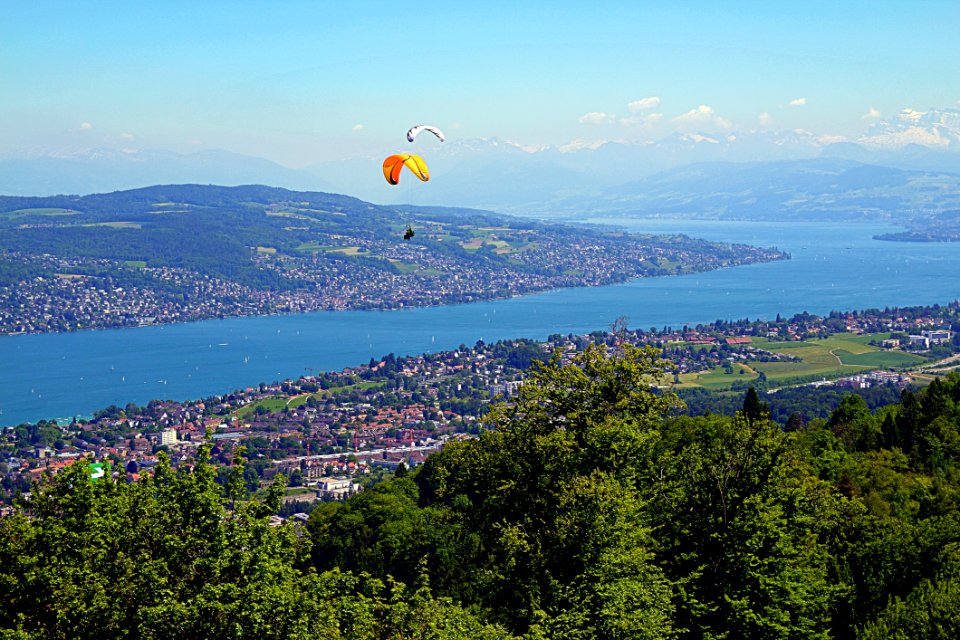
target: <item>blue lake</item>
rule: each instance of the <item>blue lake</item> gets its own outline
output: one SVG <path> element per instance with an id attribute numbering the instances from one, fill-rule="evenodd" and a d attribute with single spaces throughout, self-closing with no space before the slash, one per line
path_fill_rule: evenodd
<path id="1" fill-rule="evenodd" d="M 44 335 L 0 337 L 0 425 L 85 414 L 112 404 L 145 403 L 151 399 L 194 399 L 272 381 L 360 364 L 391 352 L 399 355 L 444 350 L 463 344 L 517 337 L 541 339 L 552 333 L 578 333 L 607 329 L 617 317 L 627 316 L 630 327 L 679 326 L 722 319 L 769 318 L 805 311 L 821 314 L 834 310 L 944 303 L 960 298 L 960 243 L 906 243 L 873 241 L 872 235 L 896 229 L 887 225 L 730 222 L 678 220 L 598 220 L 640 232 L 685 234 L 708 239 L 777 247 L 793 254 L 791 260 L 691 275 L 639 280 L 607 287 L 567 289 L 513 299 L 464 305 L 395 311 L 322 312 L 298 315 L 227 319 L 157 327 Z"/>

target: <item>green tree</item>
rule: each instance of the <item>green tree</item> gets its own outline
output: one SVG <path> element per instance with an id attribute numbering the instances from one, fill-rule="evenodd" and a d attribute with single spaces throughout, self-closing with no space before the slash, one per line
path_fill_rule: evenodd
<path id="1" fill-rule="evenodd" d="M 864 399 L 855 393 L 844 396 L 839 405 L 830 416 L 828 425 L 833 432 L 843 443 L 847 450 L 854 450 L 865 451 L 877 448 L 882 440 L 881 428 L 877 424 Z"/>
<path id="2" fill-rule="evenodd" d="M 794 456 L 786 435 L 770 420 L 750 419 L 739 413 L 733 418 L 714 416 L 675 419 L 665 427 L 651 474 L 655 501 L 650 505 L 660 546 L 658 559 L 668 576 L 678 584 L 676 625 L 686 629 L 684 637 L 828 638 L 830 612 L 841 590 L 830 578 L 831 550 L 819 541 L 836 526 L 845 512 L 843 500 Z"/>
<path id="3" fill-rule="evenodd" d="M 290 525 L 271 528 L 268 515 L 276 510 L 283 491 L 282 478 L 271 487 L 264 501 L 238 502 L 228 511 L 208 459 L 209 445 L 202 446 L 194 469 L 173 471 L 164 455 L 153 476 L 144 475 L 139 483 L 92 482 L 86 462 L 76 463 L 45 484 L 35 486 L 30 501 L 21 503 L 19 512 L 0 521 L 0 636 L 27 639 L 161 638 L 338 639 L 507 637 L 504 631 L 481 624 L 474 616 L 448 601 L 434 599 L 426 582 L 412 592 L 403 585 L 337 571 L 321 573 L 300 571 L 297 566 L 307 553 L 307 543 Z"/>
<path id="4" fill-rule="evenodd" d="M 743 405 L 743 415 L 750 421 L 757 421 L 769 418 L 770 413 L 768 405 L 760 400 L 759 395 L 755 387 L 750 386 L 745 394 Z"/>
<path id="5" fill-rule="evenodd" d="M 476 440 L 453 444 L 428 460 L 416 478 L 421 490 L 421 504 L 447 509 L 480 536 L 482 553 L 472 558 L 473 590 L 493 617 L 517 632 L 547 632 L 558 637 L 667 637 L 672 636 L 670 586 L 653 562 L 650 529 L 644 525 L 646 504 L 638 492 L 662 417 L 679 402 L 672 396 L 651 393 L 651 385 L 661 379 L 667 367 L 654 350 L 624 345 L 611 355 L 604 346 L 589 346 L 571 365 L 562 365 L 557 356 L 536 368 L 514 404 L 495 407 L 486 418 L 489 429 Z"/>

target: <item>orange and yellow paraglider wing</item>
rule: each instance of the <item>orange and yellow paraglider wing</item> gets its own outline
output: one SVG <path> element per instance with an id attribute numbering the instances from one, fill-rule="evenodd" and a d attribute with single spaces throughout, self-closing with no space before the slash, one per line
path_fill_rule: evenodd
<path id="1" fill-rule="evenodd" d="M 426 164 L 422 158 L 418 156 L 409 154 L 398 154 L 387 157 L 383 164 L 383 173 L 385 178 L 390 185 L 398 185 L 401 170 L 405 166 L 412 172 L 422 181 L 429 181 L 429 173 Z"/>
<path id="2" fill-rule="evenodd" d="M 397 185 L 399 181 L 399 175 L 407 156 L 405 155 L 392 155 L 385 159 L 383 165 L 383 174 L 388 183 L 392 185 Z"/>
<path id="3" fill-rule="evenodd" d="M 421 181 L 428 181 L 430 178 L 428 169 L 423 159 L 419 156 L 410 154 L 405 160 L 404 163 Z"/>

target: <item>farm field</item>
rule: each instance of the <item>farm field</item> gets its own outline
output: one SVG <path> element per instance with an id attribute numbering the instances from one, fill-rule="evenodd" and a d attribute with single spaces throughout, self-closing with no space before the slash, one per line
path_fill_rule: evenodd
<path id="1" fill-rule="evenodd" d="M 802 341 L 773 341 L 763 338 L 755 338 L 751 344 L 756 348 L 799 358 L 799 361 L 764 362 L 753 360 L 732 363 L 732 373 L 720 366 L 706 372 L 689 373 L 679 376 L 679 387 L 702 387 L 712 390 L 719 390 L 727 388 L 736 382 L 748 382 L 758 379 L 761 372 L 770 383 L 788 384 L 801 380 L 807 381 L 813 378 L 833 379 L 872 370 L 914 366 L 927 360 L 921 356 L 904 352 L 881 349 L 868 343 L 888 338 L 889 334 L 836 334 L 827 338 Z"/>

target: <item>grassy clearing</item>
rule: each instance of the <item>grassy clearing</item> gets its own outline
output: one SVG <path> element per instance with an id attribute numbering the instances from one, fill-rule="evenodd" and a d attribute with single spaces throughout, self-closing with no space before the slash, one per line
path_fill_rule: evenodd
<path id="1" fill-rule="evenodd" d="M 111 222 L 105 222 L 84 224 L 79 226 L 88 227 L 106 227 L 116 229 L 141 229 L 143 224 L 134 222 L 122 221 L 113 221 Z"/>
<path id="2" fill-rule="evenodd" d="M 347 214 L 343 212 L 338 212 L 320 209 L 316 209 L 304 207 L 296 210 L 300 211 L 325 215 L 345 217 Z"/>
<path id="3" fill-rule="evenodd" d="M 256 248 L 256 252 L 262 254 L 277 254 L 277 249 L 273 247 L 257 246 Z"/>
<path id="4" fill-rule="evenodd" d="M 912 366 L 923 362 L 927 359 L 917 355 L 898 351 L 875 351 L 870 353 L 858 354 L 849 356 L 841 355 L 841 358 L 845 364 L 858 365 L 886 368 Z"/>
<path id="5" fill-rule="evenodd" d="M 461 241 L 460 244 L 464 249 L 471 250 L 478 250 L 485 245 L 493 247 L 494 252 L 498 254 L 503 254 L 512 253 L 515 249 L 510 243 L 504 240 L 496 239 L 489 239 L 485 237 L 476 237 L 468 241 Z"/>
<path id="6" fill-rule="evenodd" d="M 676 386 L 680 388 L 701 387 L 711 390 L 720 390 L 728 388 L 735 382 L 750 382 L 755 380 L 760 376 L 754 369 L 746 365 L 734 363 L 732 367 L 732 373 L 726 373 L 725 367 L 719 366 L 707 372 L 693 373 L 687 373 L 680 375 L 680 383 Z"/>
<path id="7" fill-rule="evenodd" d="M 123 264 L 128 267 L 133 268 L 144 268 L 148 265 L 146 261 L 138 260 L 126 260 Z"/>
<path id="8" fill-rule="evenodd" d="M 401 273 L 411 273 L 416 271 L 419 269 L 419 265 L 416 264 L 395 259 L 389 259 L 389 262 L 395 266 Z"/>
<path id="9" fill-rule="evenodd" d="M 366 381 L 361 383 L 325 390 L 321 390 L 315 393 L 307 393 L 289 397 L 281 396 L 274 396 L 251 403 L 236 410 L 232 415 L 240 419 L 250 417 L 259 407 L 263 407 L 269 412 L 273 413 L 281 411 L 286 407 L 292 409 L 298 409 L 306 405 L 311 396 L 317 400 L 323 400 L 330 396 L 334 396 L 354 390 L 363 391 L 382 387 L 386 384 L 383 380 L 378 382 Z"/>
<path id="10" fill-rule="evenodd" d="M 39 216 L 44 217 L 49 216 L 53 217 L 60 216 L 67 216 L 78 215 L 78 211 L 60 208 L 29 208 L 0 213 L 0 218 L 8 218 L 12 219 L 29 216 Z"/>
<path id="11" fill-rule="evenodd" d="M 322 245 L 312 241 L 310 242 L 303 243 L 296 247 L 296 251 L 303 253 L 311 253 L 324 252 L 335 247 L 327 245 Z"/>
<path id="12" fill-rule="evenodd" d="M 266 214 L 269 217 L 278 217 L 296 219 L 300 220 L 309 221 L 314 218 L 301 214 L 289 211 L 267 211 Z"/>
<path id="13" fill-rule="evenodd" d="M 875 367 L 845 365 L 839 364 L 836 358 L 829 356 L 825 358 L 815 358 L 801 362 L 754 363 L 756 370 L 764 373 L 769 381 L 775 382 L 793 378 L 800 378 L 810 376 L 816 376 L 824 378 L 834 378 L 858 373 Z"/>
<path id="14" fill-rule="evenodd" d="M 370 252 L 357 246 L 351 246 L 349 247 L 337 247 L 328 250 L 328 253 L 338 253 L 349 256 L 369 256 Z"/>
<path id="15" fill-rule="evenodd" d="M 312 489 L 305 487 L 287 487 L 285 490 L 285 495 L 288 496 L 314 495 L 316 492 Z"/>
<path id="16" fill-rule="evenodd" d="M 923 357 L 903 352 L 882 350 L 868 343 L 886 339 L 890 334 L 836 334 L 827 338 L 804 341 L 772 341 L 766 338 L 754 338 L 752 344 L 757 348 L 798 358 L 796 362 L 768 362 L 750 361 L 746 364 L 733 363 L 733 375 L 725 373 L 722 366 L 707 372 L 680 375 L 681 387 L 701 386 L 713 390 L 727 388 L 734 382 L 755 380 L 761 371 L 771 383 L 788 383 L 792 381 L 820 378 L 836 378 L 881 368 L 912 366 L 925 361 Z M 738 373 L 740 369 L 746 369 L 743 375 Z"/>
<path id="17" fill-rule="evenodd" d="M 824 345 L 827 349 L 841 349 L 855 355 L 865 354 L 877 351 L 877 348 L 867 344 L 871 340 L 876 339 L 871 336 L 867 337 L 849 334 L 838 334 L 821 340 L 817 340 L 816 343 Z"/>
<path id="18" fill-rule="evenodd" d="M 308 242 L 298 245 L 295 250 L 302 253 L 316 253 L 320 252 L 331 253 L 338 253 L 349 256 L 369 256 L 370 254 L 368 250 L 355 246 L 346 247 L 330 245 L 322 245 L 315 242 Z"/>
<path id="19" fill-rule="evenodd" d="M 238 417 L 245 417 L 255 412 L 257 408 L 262 407 L 271 412 L 281 411 L 287 404 L 288 399 L 283 397 L 270 397 L 244 406 L 237 411 L 235 415 Z"/>

